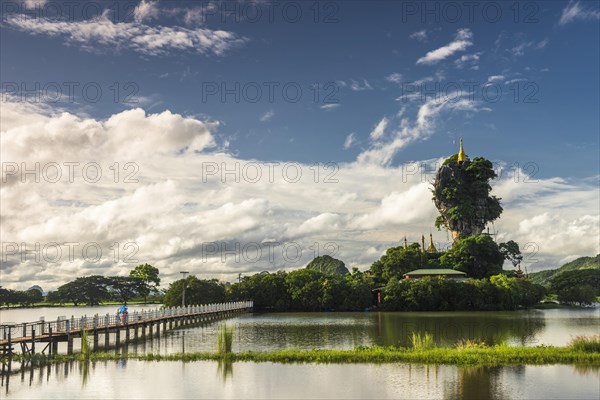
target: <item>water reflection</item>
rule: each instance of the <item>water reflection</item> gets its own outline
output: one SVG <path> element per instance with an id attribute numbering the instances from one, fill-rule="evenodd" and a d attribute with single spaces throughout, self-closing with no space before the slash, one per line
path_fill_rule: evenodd
<path id="1" fill-rule="evenodd" d="M 477 367 L 433 366 L 410 364 L 284 364 L 241 362 L 234 365 L 230 362 L 145 362 L 130 360 L 121 362 L 72 362 L 34 368 L 28 365 L 15 374 L 21 378 L 12 381 L 9 390 L 7 376 L 2 381 L 6 398 L 38 398 L 51 399 L 74 398 L 280 398 L 399 398 L 490 399 L 531 398 L 598 398 L 600 394 L 600 368 L 587 366 L 560 366 Z M 218 379 L 201 379 L 216 375 Z"/>
<path id="2" fill-rule="evenodd" d="M 218 360 L 217 363 L 218 363 L 217 372 L 218 376 L 220 377 L 222 382 L 226 383 L 229 377 L 233 377 L 233 362 L 230 360 L 224 359 L 226 360 Z"/>

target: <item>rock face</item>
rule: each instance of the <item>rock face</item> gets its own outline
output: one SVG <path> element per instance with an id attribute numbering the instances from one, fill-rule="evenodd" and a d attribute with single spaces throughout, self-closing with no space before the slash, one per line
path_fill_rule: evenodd
<path id="1" fill-rule="evenodd" d="M 330 275 L 336 274 L 341 275 L 345 275 L 349 272 L 344 263 L 340 260 L 334 258 L 328 255 L 317 257 L 310 262 L 306 267 L 308 269 L 316 270 L 324 273 Z"/>
<path id="2" fill-rule="evenodd" d="M 434 202 L 440 213 L 441 221 L 438 217 L 437 227 L 442 225 L 451 231 L 453 239 L 481 234 L 487 222 L 496 218 L 496 209 L 500 207 L 497 198 L 488 196 L 490 189 L 487 178 L 481 179 L 473 169 L 469 168 L 471 164 L 470 159 L 458 164 L 454 155 L 438 170 L 434 186 Z"/>

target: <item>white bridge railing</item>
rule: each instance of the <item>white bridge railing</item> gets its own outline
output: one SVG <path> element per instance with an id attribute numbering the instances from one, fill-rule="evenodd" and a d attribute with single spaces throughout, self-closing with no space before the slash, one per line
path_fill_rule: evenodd
<path id="1" fill-rule="evenodd" d="M 155 321 L 159 321 L 173 317 L 192 316 L 217 313 L 229 311 L 249 309 L 253 307 L 253 301 L 239 301 L 234 302 L 187 306 L 185 307 L 163 307 L 158 309 L 150 310 L 135 311 L 131 313 L 121 314 L 107 314 L 102 316 L 96 315 L 90 317 L 85 315 L 78 318 L 72 317 L 69 319 L 59 318 L 54 321 L 40 321 L 28 323 L 14 324 L 9 325 L 5 324 L 0 325 L 0 329 L 2 329 L 2 339 L 7 339 L 9 329 L 14 331 L 12 338 L 36 336 L 47 334 L 52 330 L 52 334 L 61 333 L 67 333 L 84 329 L 103 329 L 123 325 Z"/>

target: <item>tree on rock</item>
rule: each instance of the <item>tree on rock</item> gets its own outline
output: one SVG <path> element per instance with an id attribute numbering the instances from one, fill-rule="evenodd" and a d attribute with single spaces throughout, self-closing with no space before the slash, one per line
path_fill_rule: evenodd
<path id="1" fill-rule="evenodd" d="M 489 181 L 497 176 L 490 161 L 481 157 L 477 157 L 471 161 L 464 153 L 461 140 L 461 146 L 459 154 L 455 154 L 446 160 L 437 172 L 433 190 L 433 200 L 440 213 L 435 222 L 436 228 L 444 227 L 451 231 L 454 240 L 473 235 L 479 235 L 488 223 L 498 218 L 502 211 L 499 198 L 490 195 L 491 189 Z"/>

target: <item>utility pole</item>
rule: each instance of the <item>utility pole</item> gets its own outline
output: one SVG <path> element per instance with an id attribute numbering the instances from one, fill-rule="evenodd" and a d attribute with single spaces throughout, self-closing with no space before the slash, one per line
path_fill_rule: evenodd
<path id="1" fill-rule="evenodd" d="M 186 282 L 186 275 L 190 273 L 186 271 L 181 271 L 180 273 L 182 274 L 183 278 L 183 283 L 182 302 L 182 307 L 185 307 L 185 300 Z"/>

